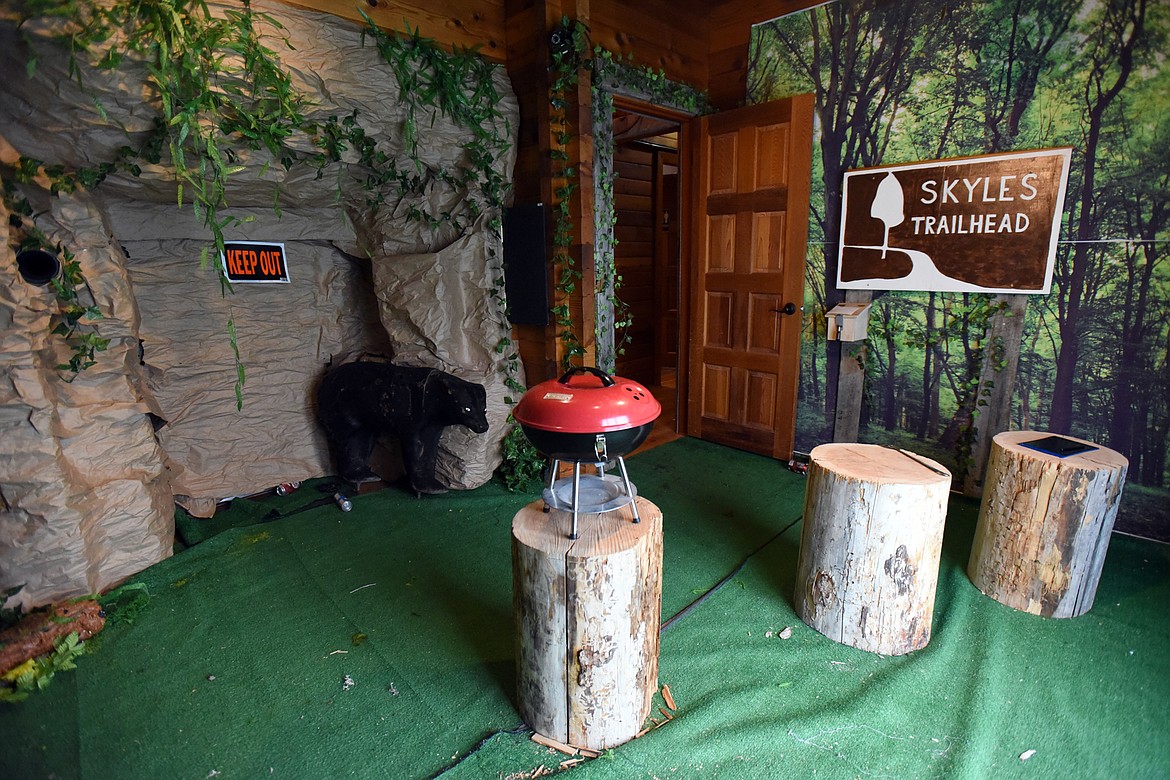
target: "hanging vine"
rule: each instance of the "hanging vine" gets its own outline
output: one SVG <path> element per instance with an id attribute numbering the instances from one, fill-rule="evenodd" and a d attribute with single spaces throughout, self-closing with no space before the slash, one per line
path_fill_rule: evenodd
<path id="1" fill-rule="evenodd" d="M 619 296 L 622 279 L 616 272 L 614 260 L 616 247 L 613 183 L 616 178 L 612 163 L 612 120 L 614 91 L 693 115 L 711 112 L 712 108 L 705 92 L 667 78 L 665 72 L 633 64 L 631 56 L 619 57 L 597 45 L 589 58 L 588 28 L 582 22 L 564 17 L 552 36 L 552 60 L 550 94 L 550 122 L 553 141 L 549 153 L 553 165 L 554 201 L 553 265 L 556 270 L 555 285 L 558 301 L 551 309 L 564 350 L 561 362 L 566 369 L 574 358 L 584 354 L 568 303 L 582 278 L 571 253 L 574 226 L 569 202 L 578 185 L 576 168 L 571 165 L 567 147 L 573 138 L 567 112 L 582 69 L 593 72 L 591 89 L 594 144 L 598 152 L 594 160 L 595 261 L 596 273 L 594 294 L 597 301 L 597 364 L 611 369 L 617 354 L 623 354 L 633 320 L 631 309 Z M 619 340 L 611 345 L 608 333 L 620 334 Z"/>
<path id="2" fill-rule="evenodd" d="M 364 186 L 366 208 L 374 212 L 389 200 L 396 206 L 407 200 L 406 218 L 436 230 L 448 225 L 460 234 L 471 229 L 483 214 L 497 242 L 488 242 L 487 255 L 493 280 L 492 299 L 503 307 L 503 267 L 498 248 L 507 183 L 495 163 L 510 150 L 509 129 L 499 110 L 500 98 L 493 83 L 494 66 L 468 49 L 449 53 L 414 30 L 398 36 L 381 31 L 367 16 L 363 39 L 371 38 L 396 78 L 407 115 L 403 130 L 404 163 L 380 148 L 360 124 L 358 112 L 317 122 L 306 118 L 312 102 L 296 90 L 274 47 L 291 49 L 278 19 L 252 10 L 248 1 L 215 17 L 203 0 L 117 0 L 111 4 L 70 0 L 29 0 L 23 7 L 26 19 L 57 16 L 68 20 L 68 31 L 54 37 L 69 49 L 69 75 L 85 89 L 81 64 L 112 71 L 131 57 L 146 64 L 148 89 L 159 96 L 159 115 L 142 142 L 120 148 L 117 159 L 93 167 L 72 169 L 24 157 L 15 171 L 5 171 L 5 189 L 45 175 L 54 193 L 94 188 L 113 173 L 141 176 L 143 163 L 164 165 L 174 174 L 178 207 L 189 203 L 212 237 L 200 253 L 203 267 L 223 253 L 225 232 L 247 221 L 224 214 L 230 178 L 247 170 L 240 150 L 265 151 L 286 170 L 300 164 L 316 167 L 320 178 L 329 166 L 338 163 Z M 441 114 L 469 133 L 464 164 L 452 172 L 424 164 L 418 153 L 418 126 Z M 462 193 L 457 210 L 434 213 L 410 200 L 438 183 Z M 496 347 L 505 358 L 506 385 L 519 392 L 519 358 L 505 332 Z M 236 397 L 240 408 L 245 377 L 233 319 L 226 324 L 237 368 Z M 69 284 L 85 285 L 78 268 L 70 266 Z M 273 210 L 280 216 L 279 188 L 273 187 Z M 30 46 L 29 73 L 37 67 L 36 51 Z M 57 291 L 64 310 L 68 312 L 68 292 Z M 342 156 L 352 148 L 358 160 L 347 164 Z M 294 142 L 307 140 L 312 151 L 302 151 Z M 94 98 L 95 109 L 108 121 L 104 107 Z M 88 346 L 97 352 L 105 346 L 95 341 Z M 221 271 L 224 293 L 231 289 Z"/>
<path id="3" fill-rule="evenodd" d="M 560 27 L 553 33 L 551 53 L 550 110 L 550 132 L 552 136 L 549 153 L 552 164 L 554 224 L 552 242 L 552 263 L 554 268 L 556 300 L 551 310 L 563 348 L 562 369 L 572 367 L 574 359 L 585 355 L 585 350 L 577 334 L 569 303 L 583 276 L 572 255 L 574 227 L 571 209 L 572 198 L 579 186 L 577 168 L 570 163 L 569 145 L 574 137 L 568 114 L 569 107 L 574 103 L 573 92 L 579 84 L 581 70 L 587 66 L 588 30 L 581 22 L 563 17 Z"/>

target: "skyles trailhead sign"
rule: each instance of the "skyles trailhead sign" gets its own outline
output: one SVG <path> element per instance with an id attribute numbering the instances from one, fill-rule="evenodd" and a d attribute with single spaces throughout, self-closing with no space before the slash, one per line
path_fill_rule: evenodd
<path id="1" fill-rule="evenodd" d="M 1047 294 L 1050 289 L 1072 150 L 1063 148 L 852 170 L 845 174 L 837 286 L 841 289 L 855 289 Z"/>

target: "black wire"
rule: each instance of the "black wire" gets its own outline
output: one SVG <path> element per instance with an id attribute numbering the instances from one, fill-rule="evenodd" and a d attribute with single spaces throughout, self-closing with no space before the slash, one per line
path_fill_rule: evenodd
<path id="1" fill-rule="evenodd" d="M 454 762 L 445 767 L 429 777 L 428 780 L 436 780 L 459 766 L 465 761 L 474 755 L 488 743 L 500 735 L 506 735 L 515 736 L 532 730 L 526 724 L 521 723 L 520 725 L 511 729 L 504 729 L 496 731 L 482 738 L 471 750 Z"/>
<path id="2" fill-rule="evenodd" d="M 729 573 L 711 588 L 661 625 L 660 634 L 665 632 L 670 627 L 690 613 L 726 584 L 735 578 L 751 559 L 770 545 L 799 522 L 803 516 L 798 517 L 752 551 Z"/>

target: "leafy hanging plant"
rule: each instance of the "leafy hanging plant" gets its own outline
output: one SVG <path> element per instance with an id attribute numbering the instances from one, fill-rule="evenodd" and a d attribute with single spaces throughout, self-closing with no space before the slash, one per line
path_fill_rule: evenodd
<path id="1" fill-rule="evenodd" d="M 515 425 L 503 439 L 503 460 L 498 470 L 498 474 L 508 491 L 518 493 L 531 492 L 541 484 L 543 471 L 547 464 L 546 460 L 529 441 L 519 425 Z"/>
<path id="2" fill-rule="evenodd" d="M 550 130 L 554 136 L 549 153 L 553 165 L 554 199 L 552 210 L 554 217 L 552 264 L 556 270 L 554 287 L 559 300 L 551 309 L 563 347 L 562 368 L 566 370 L 574 364 L 574 359 L 585 355 L 585 350 L 577 334 L 569 301 L 583 276 L 571 253 L 574 229 L 571 210 L 572 198 L 578 187 L 576 167 L 569 165 L 568 147 L 573 137 L 568 111 L 572 90 L 578 85 L 580 69 L 587 67 L 588 28 L 580 22 L 563 16 L 561 26 L 553 34 L 552 58 L 552 80 L 550 86 Z"/>
<path id="3" fill-rule="evenodd" d="M 465 231 L 484 211 L 503 209 L 507 188 L 505 177 L 497 169 L 497 161 L 510 150 L 509 125 L 499 109 L 501 98 L 494 84 L 495 66 L 468 48 L 449 52 L 407 25 L 405 35 L 390 34 L 378 28 L 365 13 L 361 12 L 367 24 L 362 37 L 371 38 L 394 74 L 399 87 L 399 101 L 405 111 L 402 141 L 405 155 L 414 171 L 404 173 L 380 159 L 372 166 L 376 172 L 380 169 L 399 185 L 399 192 L 417 192 L 425 180 L 439 181 L 466 194 L 460 213 L 420 214 L 434 228 L 450 222 L 458 231 Z M 464 144 L 465 164 L 455 172 L 435 169 L 424 162 L 418 154 L 419 127 L 431 126 L 440 114 L 471 135 L 471 140 Z M 378 190 L 381 183 L 376 175 L 366 186 Z M 369 155 L 363 155 L 363 163 L 370 164 Z"/>
<path id="4" fill-rule="evenodd" d="M 553 164 L 554 200 L 553 264 L 557 271 L 554 285 L 560 301 L 551 309 L 564 350 L 562 365 L 567 369 L 583 353 L 569 303 L 582 277 L 570 252 L 574 233 L 570 201 L 577 188 L 577 171 L 570 163 L 567 147 L 573 138 L 567 113 L 572 90 L 579 82 L 580 70 L 591 70 L 594 128 L 611 125 L 613 106 L 611 90 L 631 93 L 651 103 L 694 114 L 709 113 L 712 109 L 705 92 L 669 79 L 663 71 L 633 64 L 631 56 L 619 57 L 600 46 L 593 47 L 591 58 L 586 25 L 564 16 L 551 36 L 552 78 L 550 89 L 550 122 L 553 140 L 548 153 Z M 624 350 L 632 320 L 631 308 L 618 295 L 622 279 L 615 271 L 613 258 L 616 241 L 613 237 L 613 160 L 603 158 L 593 170 L 597 234 L 595 294 L 607 297 L 613 314 L 599 312 L 597 323 L 600 364 L 612 360 Z M 611 328 L 621 336 L 612 353 L 602 354 L 601 330 Z"/>
<path id="5" fill-rule="evenodd" d="M 494 211 L 487 227 L 499 235 L 507 182 L 495 165 L 510 148 L 509 129 L 499 110 L 500 98 L 493 84 L 493 66 L 470 50 L 448 53 L 413 30 L 403 37 L 386 33 L 369 21 L 363 36 L 371 36 L 394 73 L 408 113 L 403 129 L 406 166 L 379 148 L 358 122 L 357 112 L 318 123 L 306 118 L 311 101 L 295 88 L 274 47 L 292 49 L 273 15 L 253 11 L 248 1 L 215 17 L 203 0 L 115 0 L 109 3 L 71 0 L 31 0 L 23 6 L 26 17 L 62 17 L 69 21 L 69 31 L 56 38 L 70 50 L 69 73 L 84 89 L 81 61 L 97 69 L 117 69 L 130 57 L 145 64 L 148 90 L 158 96 L 160 113 L 144 141 L 121 148 L 115 161 L 73 170 L 31 159 L 21 160 L 26 182 L 36 175 L 47 175 L 54 193 L 93 187 L 115 172 L 139 176 L 142 162 L 166 165 L 174 174 L 178 206 L 189 204 L 211 234 L 211 242 L 200 251 L 203 268 L 223 253 L 225 232 L 248 221 L 224 213 L 230 179 L 246 170 L 240 150 L 264 151 L 287 170 L 300 163 L 317 167 L 319 178 L 331 163 L 359 171 L 369 210 L 378 209 L 390 196 L 407 203 L 406 216 L 435 230 L 447 224 L 464 233 L 484 212 Z M 464 146 L 466 163 L 454 172 L 425 166 L 418 154 L 419 126 L 440 114 L 445 115 L 473 136 Z M 432 213 L 410 201 L 437 182 L 466 194 L 458 213 Z M 241 407 L 245 376 L 233 318 L 226 325 L 236 367 L 236 407 Z M 489 244 L 488 253 L 499 289 L 493 297 L 502 301 L 503 265 L 495 246 Z M 518 390 L 518 354 L 508 358 L 508 386 Z M 315 151 L 294 149 L 292 141 L 308 139 Z M 342 163 L 342 155 L 351 148 L 357 152 L 357 163 Z M 274 186 L 273 209 L 280 216 L 279 189 Z M 101 117 L 109 119 L 99 99 L 93 101 Z M 27 63 L 31 74 L 38 64 L 34 53 Z M 224 293 L 231 288 L 220 270 Z M 506 333 L 500 343 L 510 346 Z"/>
<path id="6" fill-rule="evenodd" d="M 9 230 L 19 252 L 40 249 L 51 253 L 60 262 L 60 273 L 47 281 L 58 301 L 58 314 L 52 318 L 52 333 L 60 337 L 70 351 L 69 360 L 56 366 L 58 370 L 70 372 L 70 380 L 80 372 L 96 363 L 96 354 L 107 349 L 111 339 L 101 337 L 93 328 L 95 322 L 104 316 L 96 305 L 84 301 L 83 296 L 86 285 L 79 263 L 71 251 L 60 245 L 53 245 L 51 241 L 31 220 L 32 209 L 27 200 L 18 196 L 13 182 L 23 179 L 23 175 L 4 176 L 3 191 L 4 203 L 9 212 Z"/>
<path id="7" fill-rule="evenodd" d="M 360 12 L 368 24 L 362 35 L 371 39 L 395 75 L 399 88 L 399 98 L 404 107 L 403 144 L 410 169 L 403 171 L 356 131 L 346 137 L 359 150 L 362 162 L 374 172 L 367 181 L 367 190 L 378 194 L 392 181 L 400 199 L 410 194 L 421 195 L 429 182 L 437 181 L 465 194 L 460 212 L 433 215 L 412 206 L 407 215 L 436 229 L 448 224 L 461 233 L 471 229 L 482 214 L 491 214 L 487 226 L 493 236 L 502 235 L 502 214 L 509 186 L 497 163 L 511 148 L 509 123 L 500 111 L 501 97 L 494 84 L 495 67 L 471 49 L 446 50 L 407 25 L 407 35 L 392 35 L 378 28 L 364 12 Z M 465 164 L 457 173 L 435 169 L 424 162 L 417 152 L 420 120 L 432 125 L 439 114 L 472 135 L 464 146 Z M 505 384 L 513 392 L 522 393 L 525 388 L 518 380 L 521 359 L 506 328 L 496 343 L 495 352 L 504 356 Z M 492 278 L 491 298 L 501 312 L 506 306 L 503 262 L 495 243 L 488 242 L 486 250 Z M 378 195 L 372 205 L 382 202 Z"/>
<path id="8" fill-rule="evenodd" d="M 146 139 L 136 148 L 122 147 L 117 160 L 91 168 L 72 170 L 27 159 L 21 165 L 49 176 L 53 192 L 71 192 L 79 187 L 92 188 L 116 171 L 140 176 L 140 162 L 161 163 L 165 152 L 176 184 L 176 201 L 180 208 L 187 202 L 211 233 L 212 243 L 201 250 L 201 265 L 205 268 L 224 251 L 225 231 L 246 221 L 230 215 L 221 216 L 230 177 L 245 170 L 236 149 L 265 149 L 289 168 L 298 159 L 284 144 L 293 134 L 309 130 L 303 113 L 308 101 L 297 93 L 260 27 L 281 31 L 284 27 L 269 14 L 254 12 L 245 0 L 242 9 L 227 9 L 222 17 L 214 17 L 203 0 L 123 0 L 109 5 L 65 0 L 34 0 L 25 6 L 27 16 L 67 17 L 71 30 L 56 37 L 69 49 L 69 74 L 84 89 L 81 60 L 100 70 L 117 70 L 130 54 L 145 63 L 148 87 L 159 97 L 160 113 Z M 240 358 L 234 320 L 229 319 L 227 327 L 236 367 L 235 395 L 240 409 L 245 372 Z M 99 98 L 93 103 L 104 120 L 109 118 Z M 31 74 L 36 68 L 35 54 L 27 63 Z M 221 283 L 225 291 L 231 288 L 221 270 Z M 81 282 L 79 268 L 73 277 Z"/>
<path id="9" fill-rule="evenodd" d="M 618 56 L 598 45 L 594 50 L 593 66 L 596 84 L 607 88 L 615 88 L 626 94 L 630 94 L 654 105 L 668 107 L 693 115 L 707 114 L 714 110 L 707 93 L 688 84 L 674 81 L 668 78 L 665 71 L 635 64 L 631 55 Z"/>

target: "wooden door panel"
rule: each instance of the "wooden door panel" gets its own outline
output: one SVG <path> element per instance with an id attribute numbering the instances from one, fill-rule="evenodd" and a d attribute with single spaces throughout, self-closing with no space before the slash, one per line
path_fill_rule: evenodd
<path id="1" fill-rule="evenodd" d="M 765 272 L 782 273 L 784 260 L 783 252 L 785 229 L 785 212 L 766 211 L 753 214 L 752 247 L 750 266 L 752 271 L 758 273 Z"/>
<path id="2" fill-rule="evenodd" d="M 773 374 L 761 372 L 746 372 L 747 385 L 745 395 L 744 424 L 770 432 L 774 427 L 776 422 L 775 417 L 777 394 L 777 377 Z"/>
<path id="3" fill-rule="evenodd" d="M 711 172 L 709 193 L 713 195 L 737 192 L 737 176 L 738 170 L 736 162 L 738 154 L 738 132 L 732 132 L 711 136 L 708 148 L 707 164 Z"/>
<path id="4" fill-rule="evenodd" d="M 787 303 L 799 307 L 802 299 L 811 153 L 812 97 L 802 96 L 759 106 L 753 106 L 697 120 L 692 208 L 694 213 L 692 245 L 698 255 L 691 266 L 690 401 L 688 408 L 688 432 L 699 437 L 780 458 L 790 458 L 794 439 L 796 386 L 799 367 L 800 317 L 782 314 Z"/>
<path id="5" fill-rule="evenodd" d="M 763 126 L 755 129 L 753 136 L 757 163 L 753 169 L 757 174 L 756 189 L 784 186 L 788 180 L 789 125 L 786 123 Z"/>
<path id="6" fill-rule="evenodd" d="M 708 292 L 707 297 L 706 313 L 707 319 L 705 333 L 704 346 L 710 348 L 732 348 L 732 336 L 734 329 L 732 320 L 733 304 L 733 297 L 730 293 Z"/>
<path id="7" fill-rule="evenodd" d="M 703 367 L 702 389 L 703 407 L 704 416 L 714 419 L 724 421 L 730 418 L 731 368 L 713 364 L 709 364 Z"/>
<path id="8" fill-rule="evenodd" d="M 775 312 L 783 306 L 780 295 L 751 292 L 749 296 L 748 308 L 749 312 L 749 323 L 747 341 L 747 350 L 775 356 L 780 350 L 780 321 Z"/>
<path id="9" fill-rule="evenodd" d="M 710 220 L 709 226 L 705 268 L 708 273 L 717 272 L 729 272 L 733 270 L 733 262 L 735 258 L 736 220 L 735 214 L 713 216 Z"/>

